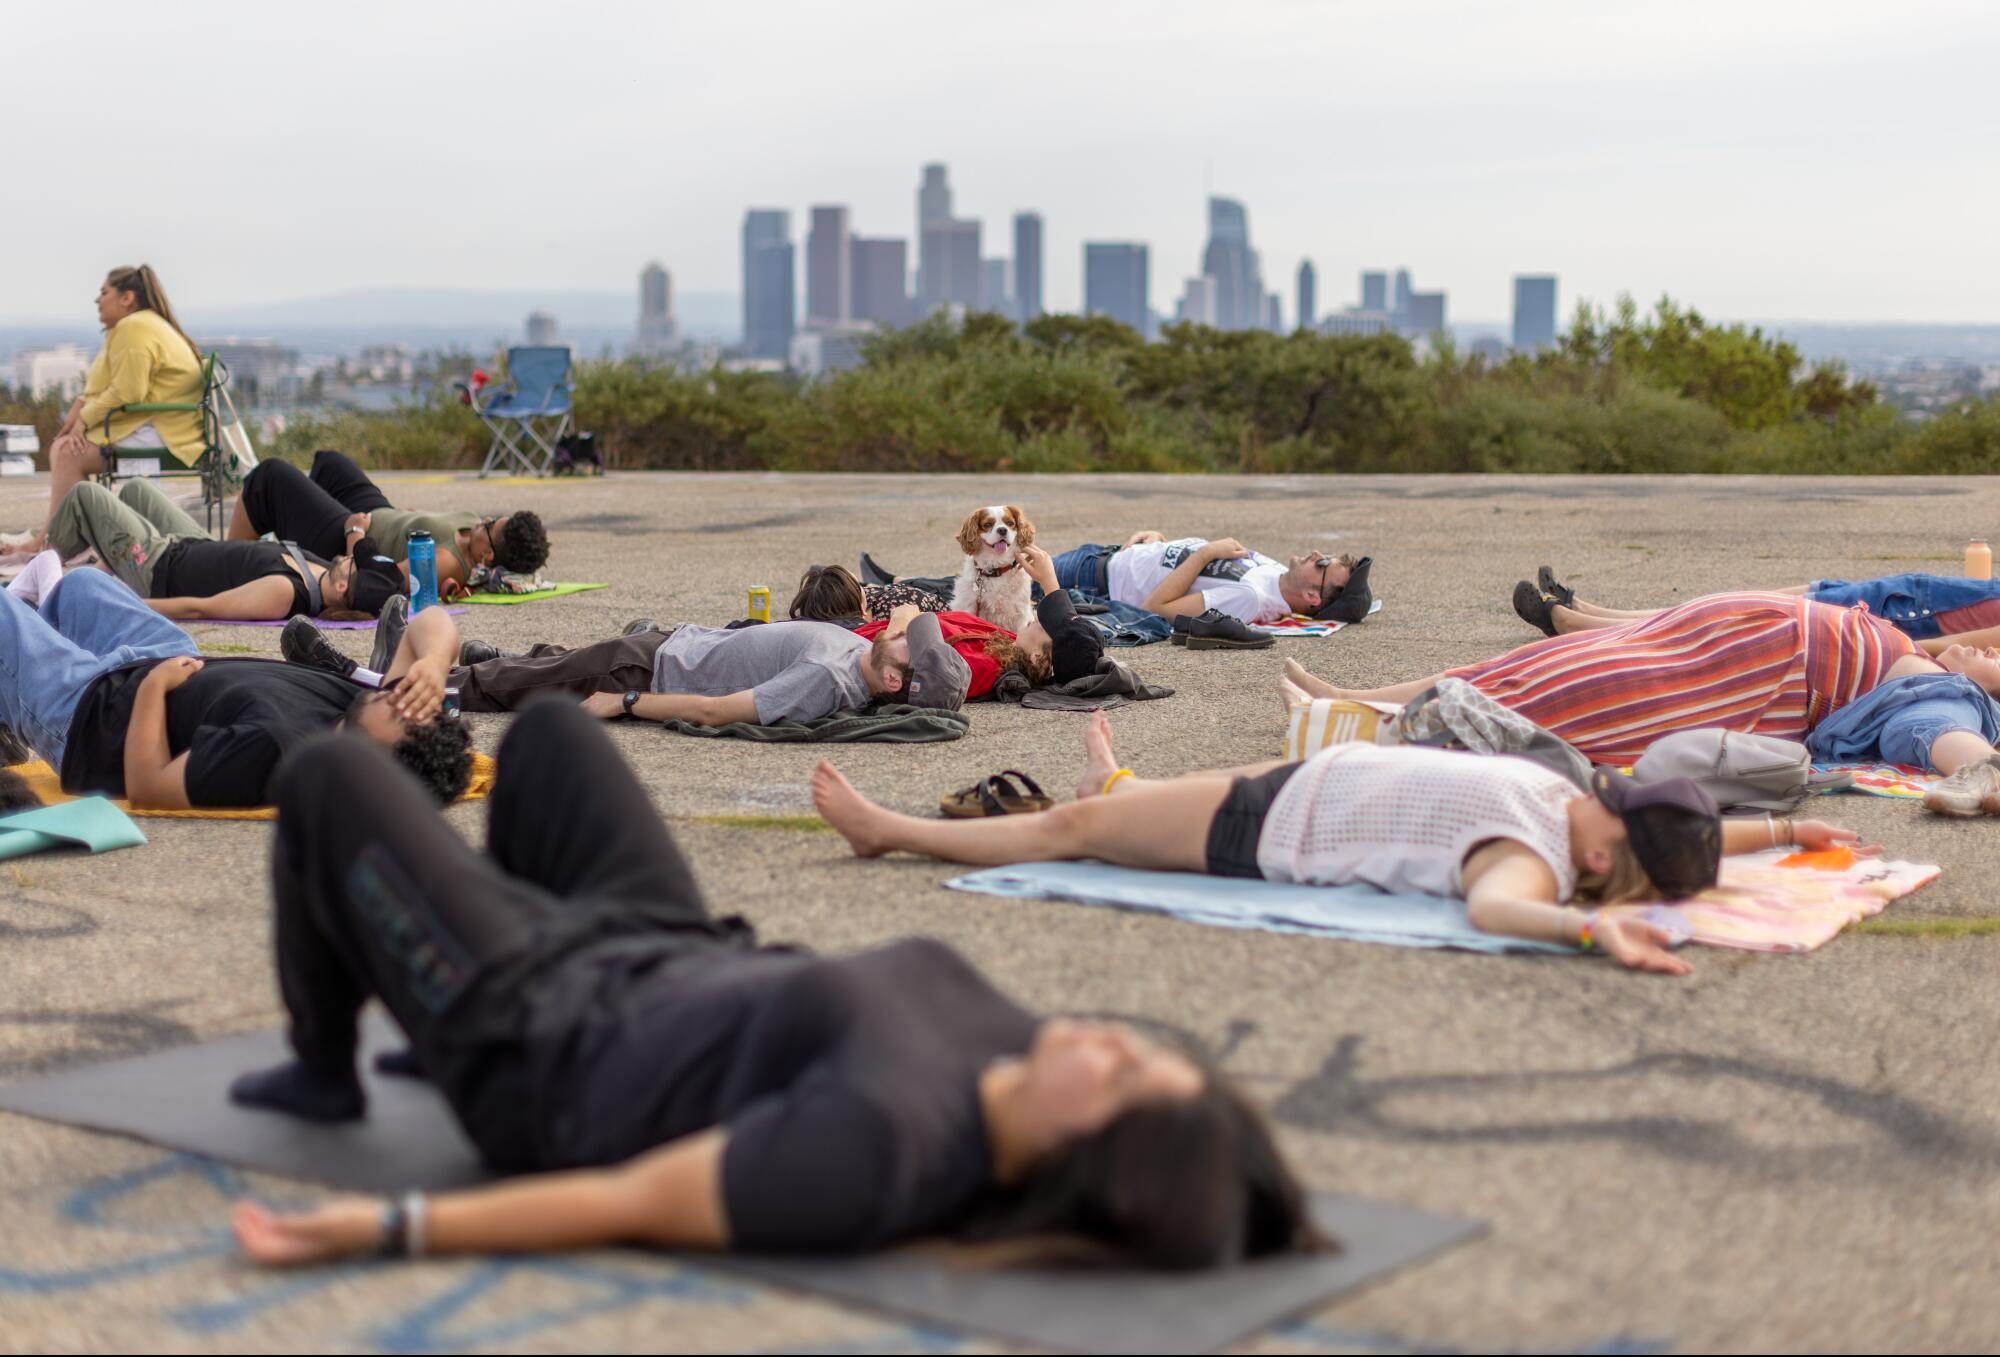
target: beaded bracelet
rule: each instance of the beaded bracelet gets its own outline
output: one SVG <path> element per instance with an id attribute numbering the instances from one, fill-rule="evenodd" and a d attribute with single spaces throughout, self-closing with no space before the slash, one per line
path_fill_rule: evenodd
<path id="1" fill-rule="evenodd" d="M 1589 951 L 1595 948 L 1594 931 L 1598 916 L 1595 911 L 1583 913 L 1579 925 L 1577 946 L 1580 950 Z"/>

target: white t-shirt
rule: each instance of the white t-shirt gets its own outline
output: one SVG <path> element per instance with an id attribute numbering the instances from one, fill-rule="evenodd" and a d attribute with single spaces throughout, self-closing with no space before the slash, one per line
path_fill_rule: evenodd
<path id="1" fill-rule="evenodd" d="M 1350 744 L 1331 746 L 1306 762 L 1281 790 L 1265 820 L 1258 843 L 1258 866 L 1265 879 L 1319 885 L 1365 882 L 1387 891 L 1463 895 L 1462 866 L 1473 850 L 1496 838 L 1519 842 L 1545 860 L 1557 879 L 1559 900 L 1573 896 L 1578 874 L 1571 858 L 1567 805 L 1584 793 L 1561 776 L 1526 759 L 1419 748 Z"/>
<path id="2" fill-rule="evenodd" d="M 1278 587 L 1287 567 L 1259 552 L 1247 557 L 1214 561 L 1205 566 L 1188 592 L 1203 594 L 1205 607 L 1217 609 L 1247 623 L 1288 616 L 1292 610 Z M 1144 543 L 1123 548 L 1111 557 L 1108 566 L 1108 588 L 1114 601 L 1142 608 L 1153 592 L 1205 539 L 1191 537 L 1169 542 Z"/>

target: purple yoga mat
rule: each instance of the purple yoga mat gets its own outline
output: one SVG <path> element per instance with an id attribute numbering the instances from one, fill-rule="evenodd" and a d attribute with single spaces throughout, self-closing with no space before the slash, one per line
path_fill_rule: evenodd
<path id="1" fill-rule="evenodd" d="M 283 627 L 290 619 L 274 620 L 253 620 L 189 619 L 188 625 L 210 626 L 231 626 Z M 322 621 L 315 619 L 321 629 L 373 630 L 377 625 L 377 620 L 365 620 Z M 464 607 L 447 607 L 447 615 L 460 615 L 468 610 Z"/>

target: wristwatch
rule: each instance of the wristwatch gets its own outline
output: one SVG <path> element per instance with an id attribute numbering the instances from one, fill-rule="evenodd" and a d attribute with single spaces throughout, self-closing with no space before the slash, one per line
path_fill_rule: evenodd
<path id="1" fill-rule="evenodd" d="M 623 714 L 627 717 L 633 716 L 634 708 L 636 703 L 642 695 L 639 690 L 627 690 L 623 695 Z"/>

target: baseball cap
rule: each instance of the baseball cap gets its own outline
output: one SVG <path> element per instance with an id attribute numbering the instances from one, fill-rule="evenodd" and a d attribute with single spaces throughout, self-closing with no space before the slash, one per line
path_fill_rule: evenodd
<path id="1" fill-rule="evenodd" d="M 1369 584 L 1369 575 L 1373 558 L 1363 556 L 1351 570 L 1347 583 L 1324 600 L 1314 615 L 1316 620 L 1356 623 L 1367 617 L 1374 601 Z"/>
<path id="2" fill-rule="evenodd" d="M 913 671 L 903 697 L 912 706 L 959 710 L 965 701 L 971 679 L 970 666 L 945 640 L 936 614 L 922 613 L 911 623 L 906 634 Z"/>
<path id="3" fill-rule="evenodd" d="M 1105 649 L 1102 632 L 1089 621 L 1076 615 L 1074 604 L 1066 592 L 1058 590 L 1045 596 L 1037 605 L 1037 617 L 1051 641 L 1052 679 L 1060 685 L 1094 674 Z"/>
<path id="4" fill-rule="evenodd" d="M 1712 796 L 1694 780 L 1683 777 L 1645 784 L 1618 773 L 1599 768 L 1594 774 L 1593 790 L 1599 801 L 1624 821 L 1633 852 L 1651 880 L 1668 899 L 1685 899 L 1717 883 L 1722 852 L 1722 834 L 1718 807 Z"/>
<path id="5" fill-rule="evenodd" d="M 377 617 L 390 598 L 405 591 L 405 580 L 399 565 L 381 552 L 372 538 L 364 537 L 355 544 L 352 552 L 355 568 L 351 589 L 351 606 L 353 610 Z"/>

